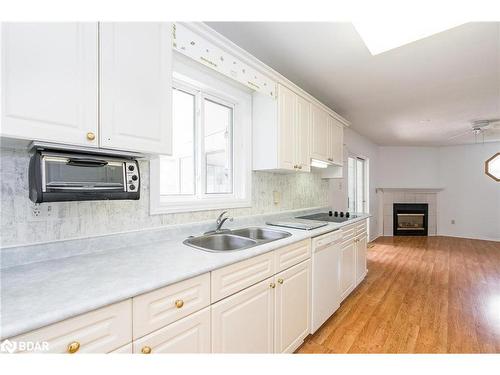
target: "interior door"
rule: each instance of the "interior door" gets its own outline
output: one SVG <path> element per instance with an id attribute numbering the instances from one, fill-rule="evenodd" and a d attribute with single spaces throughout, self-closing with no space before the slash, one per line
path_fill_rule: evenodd
<path id="1" fill-rule="evenodd" d="M 2 117 L 1 136 L 88 146 L 98 146 L 98 30 L 97 23 L 23 23 L 2 23 Z"/>
<path id="2" fill-rule="evenodd" d="M 278 90 L 279 141 L 279 151 L 281 168 L 295 170 L 295 149 L 297 141 L 295 129 L 297 120 L 296 116 L 297 108 L 297 96 L 294 92 L 283 86 L 279 85 Z"/>
<path id="3" fill-rule="evenodd" d="M 311 261 L 307 260 L 280 273 L 275 276 L 276 284 L 276 308 L 275 331 L 275 353 L 291 353 L 301 345 L 305 337 L 309 334 L 310 328 L 309 324 L 310 320 L 310 307 L 311 301 L 310 297 Z"/>
<path id="4" fill-rule="evenodd" d="M 310 137 L 311 105 L 307 100 L 298 95 L 297 96 L 297 120 L 295 136 L 296 164 L 299 165 L 299 171 L 306 172 L 310 172 Z"/>

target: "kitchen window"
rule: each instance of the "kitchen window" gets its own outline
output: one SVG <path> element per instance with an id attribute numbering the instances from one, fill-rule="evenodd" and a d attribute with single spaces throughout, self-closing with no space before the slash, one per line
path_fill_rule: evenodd
<path id="1" fill-rule="evenodd" d="M 173 100 L 173 143 L 171 156 L 163 155 L 151 161 L 151 213 L 167 213 L 229 208 L 250 206 L 251 166 L 251 95 L 247 90 L 221 76 L 201 69 L 193 64 L 177 63 L 172 90 Z"/>

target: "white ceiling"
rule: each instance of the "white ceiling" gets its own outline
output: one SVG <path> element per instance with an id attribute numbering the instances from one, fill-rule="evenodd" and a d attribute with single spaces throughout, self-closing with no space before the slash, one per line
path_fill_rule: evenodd
<path id="1" fill-rule="evenodd" d="M 448 139 L 471 128 L 470 121 L 487 118 L 500 118 L 500 22 L 469 23 L 375 56 L 371 55 L 351 23 L 249 22 L 207 22 L 208 25 L 276 70 L 352 122 L 352 128 L 381 145 L 438 145 L 474 142 L 473 135 Z M 485 131 L 485 140 L 500 139 L 500 132 Z"/>

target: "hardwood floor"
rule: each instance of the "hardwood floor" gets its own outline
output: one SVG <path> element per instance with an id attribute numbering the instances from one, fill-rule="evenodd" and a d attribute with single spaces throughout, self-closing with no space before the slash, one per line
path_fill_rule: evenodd
<path id="1" fill-rule="evenodd" d="M 500 242 L 474 240 L 448 237 L 382 237 L 373 242 L 368 252 L 368 276 L 344 302 L 339 309 L 314 335 L 310 336 L 297 352 L 302 353 L 500 353 Z"/>

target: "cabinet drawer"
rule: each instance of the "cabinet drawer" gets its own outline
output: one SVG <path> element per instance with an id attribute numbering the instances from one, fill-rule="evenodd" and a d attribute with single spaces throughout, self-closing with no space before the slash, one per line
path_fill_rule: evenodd
<path id="1" fill-rule="evenodd" d="M 313 238 L 313 247 L 316 249 L 321 248 L 326 245 L 333 243 L 331 242 L 336 242 L 342 239 L 342 232 L 340 231 L 337 231 L 325 234 L 318 237 Z"/>
<path id="2" fill-rule="evenodd" d="M 351 225 L 341 228 L 342 234 L 342 240 L 345 241 L 354 238 L 354 237 L 356 233 L 356 229 L 355 225 Z"/>
<path id="3" fill-rule="evenodd" d="M 305 260 L 311 257 L 311 239 L 307 239 L 302 241 L 283 247 L 274 251 L 275 257 L 275 273 L 280 272 Z"/>
<path id="4" fill-rule="evenodd" d="M 206 307 L 210 304 L 210 274 L 207 273 L 133 298 L 133 337 L 136 339 L 165 326 L 194 312 Z"/>
<path id="5" fill-rule="evenodd" d="M 206 308 L 147 335 L 133 343 L 134 353 L 209 353 L 211 345 L 210 334 L 210 307 Z"/>
<path id="6" fill-rule="evenodd" d="M 211 299 L 212 303 L 226 297 L 269 277 L 274 274 L 274 252 L 270 252 L 248 259 L 211 272 Z"/>
<path id="7" fill-rule="evenodd" d="M 133 352 L 133 344 L 131 343 L 128 344 L 123 346 L 117 349 L 110 352 L 110 354 L 132 354 Z"/>
<path id="8" fill-rule="evenodd" d="M 367 229 L 367 225 L 366 220 L 364 220 L 356 224 L 356 233 L 358 234 L 362 232 L 366 232 Z"/>
<path id="9" fill-rule="evenodd" d="M 26 342 L 39 343 L 41 347 L 39 352 L 58 353 L 69 353 L 69 345 L 73 344 L 77 353 L 105 353 L 110 352 L 132 341 L 132 316 L 131 299 L 115 304 L 48 326 L 33 331 L 10 339 L 9 340 L 15 342 Z M 22 352 L 17 345 L 18 352 Z M 46 341 L 47 349 L 44 346 Z"/>

